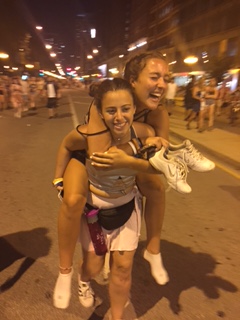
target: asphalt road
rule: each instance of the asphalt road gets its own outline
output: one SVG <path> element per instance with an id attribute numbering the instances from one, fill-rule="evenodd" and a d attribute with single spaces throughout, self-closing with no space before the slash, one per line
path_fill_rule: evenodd
<path id="1" fill-rule="evenodd" d="M 58 119 L 49 120 L 44 105 L 40 104 L 37 112 L 28 113 L 21 119 L 13 119 L 12 110 L 5 111 L 0 119 L 0 166 L 1 170 L 0 225 L 0 320 L 42 320 L 79 320 L 83 319 L 101 320 L 108 309 L 107 286 L 100 277 L 93 281 L 93 288 L 103 301 L 102 305 L 95 310 L 85 310 L 79 304 L 77 294 L 77 267 L 80 254 L 80 246 L 77 247 L 74 262 L 75 273 L 73 279 L 72 299 L 68 310 L 57 310 L 52 305 L 52 294 L 58 271 L 57 232 L 56 226 L 59 201 L 51 184 L 53 176 L 56 153 L 61 139 L 83 118 L 90 100 L 85 91 L 67 90 L 61 100 Z M 149 266 L 140 255 L 145 243 L 145 228 L 143 223 L 142 232 L 133 270 L 132 303 L 126 308 L 126 319 L 157 320 L 194 320 L 200 319 L 213 320 L 221 318 L 235 320 L 239 318 L 240 310 L 240 287 L 239 266 L 240 262 L 239 243 L 240 184 L 238 180 L 217 168 L 212 172 L 203 174 L 190 171 L 188 181 L 194 191 L 188 195 L 182 195 L 172 190 L 167 193 L 167 205 L 162 238 L 162 256 L 171 280 L 169 284 L 163 287 L 156 284 L 150 274 Z"/>

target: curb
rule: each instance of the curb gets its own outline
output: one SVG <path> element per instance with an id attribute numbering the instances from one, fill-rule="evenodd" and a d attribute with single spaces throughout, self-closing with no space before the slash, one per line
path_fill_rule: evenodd
<path id="1" fill-rule="evenodd" d="M 229 157 L 225 154 L 219 153 L 221 152 L 214 151 L 211 149 L 190 138 L 186 138 L 186 137 L 171 130 L 171 127 L 170 130 L 170 136 L 174 138 L 182 140 L 189 139 L 194 145 L 194 146 L 202 151 L 204 151 L 214 157 L 216 157 L 223 162 L 232 167 L 233 167 L 234 170 L 240 170 L 240 162 L 233 159 Z"/>

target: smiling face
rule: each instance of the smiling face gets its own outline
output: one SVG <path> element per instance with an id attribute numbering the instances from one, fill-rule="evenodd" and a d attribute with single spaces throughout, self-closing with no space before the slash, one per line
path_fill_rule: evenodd
<path id="1" fill-rule="evenodd" d="M 104 94 L 101 105 L 101 115 L 104 120 L 106 125 L 109 129 L 114 139 L 121 139 L 121 143 L 123 142 L 122 139 L 126 138 L 127 142 L 129 139 L 129 130 L 132 124 L 135 111 L 135 107 L 133 102 L 133 98 L 131 94 L 128 90 L 120 90 L 122 89 L 114 91 L 110 91 Z"/>
<path id="2" fill-rule="evenodd" d="M 156 58 L 148 59 L 145 66 L 139 74 L 137 79 L 129 80 L 134 90 L 136 102 L 137 111 L 144 109 L 148 109 L 152 110 L 156 109 L 159 104 L 161 99 L 166 91 L 167 85 L 169 79 L 168 74 L 168 65 L 164 60 Z"/>

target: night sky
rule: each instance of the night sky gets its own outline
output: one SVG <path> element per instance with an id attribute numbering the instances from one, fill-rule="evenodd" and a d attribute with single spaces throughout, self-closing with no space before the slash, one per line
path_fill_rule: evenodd
<path id="1" fill-rule="evenodd" d="M 11 55 L 13 55 L 19 47 L 19 41 L 27 31 L 34 35 L 35 32 L 36 37 L 39 37 L 35 28 L 36 25 L 41 25 L 43 28 L 43 36 L 46 38 L 48 34 L 57 33 L 61 37 L 62 42 L 66 44 L 66 51 L 70 54 L 72 53 L 74 46 L 74 37 L 75 15 L 78 13 L 89 13 L 94 12 L 99 4 L 105 2 L 101 0 L 1 0 L 0 21 L 0 50 L 5 50 Z"/>

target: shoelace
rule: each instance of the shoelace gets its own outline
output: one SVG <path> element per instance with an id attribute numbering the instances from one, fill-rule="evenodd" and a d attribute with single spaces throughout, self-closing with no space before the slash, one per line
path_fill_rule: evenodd
<path id="1" fill-rule="evenodd" d="M 203 156 L 192 144 L 185 149 L 187 149 L 190 154 L 191 152 L 191 154 L 194 158 L 198 160 L 202 160 L 203 158 Z"/>
<path id="2" fill-rule="evenodd" d="M 92 288 L 91 289 L 90 285 L 79 285 L 79 293 L 83 295 L 81 296 L 88 297 L 94 294 Z"/>
<path id="3" fill-rule="evenodd" d="M 180 158 L 175 157 L 171 159 L 173 160 L 172 161 L 176 162 L 176 166 L 178 174 L 181 178 L 182 180 L 186 181 L 188 170 L 186 163 L 182 160 L 178 159 Z"/>

